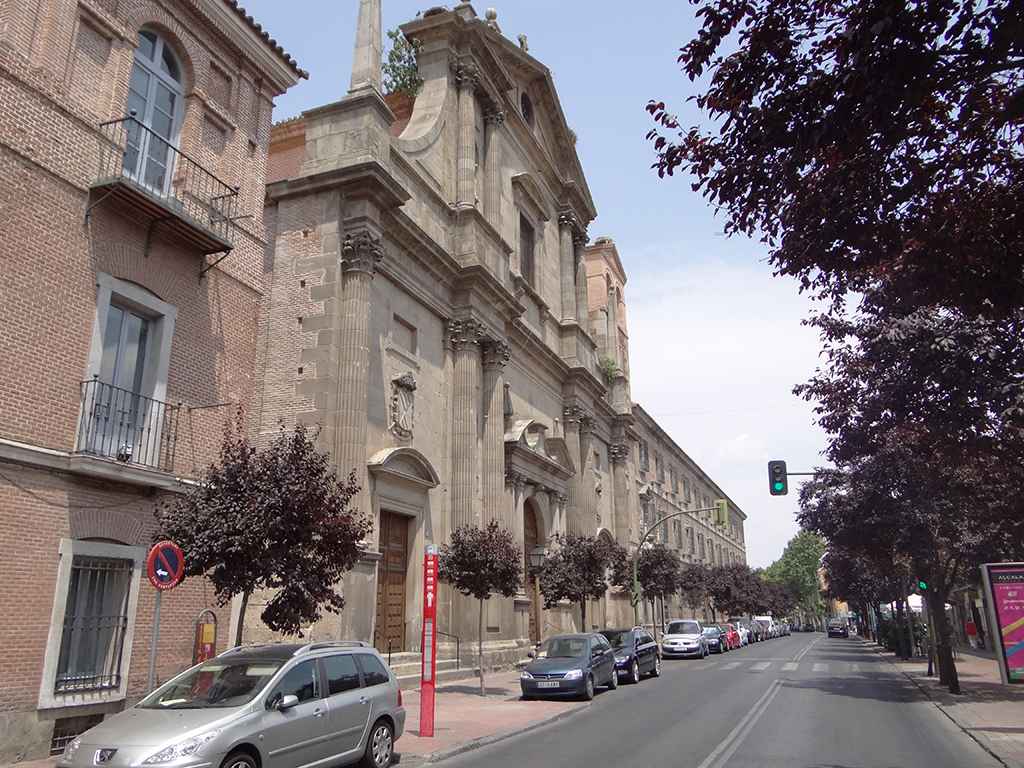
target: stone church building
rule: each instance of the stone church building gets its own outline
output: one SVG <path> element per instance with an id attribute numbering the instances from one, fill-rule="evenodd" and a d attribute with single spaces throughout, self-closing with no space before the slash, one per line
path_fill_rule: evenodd
<path id="1" fill-rule="evenodd" d="M 424 84 L 415 99 L 381 92 L 381 0 L 361 0 L 351 85 L 346 96 L 274 127 L 268 158 L 266 288 L 258 335 L 254 431 L 264 440 L 296 420 L 319 426 L 321 445 L 335 457 L 340 475 L 354 471 L 362 488 L 357 505 L 375 520 L 375 533 L 359 566 L 344 579 L 345 611 L 308 629 L 315 639 L 340 637 L 372 640 L 380 650 L 413 651 L 419 649 L 422 557 L 426 545 L 444 543 L 456 526 L 497 520 L 514 534 L 526 561 L 561 532 L 605 536 L 634 547 L 644 520 L 728 497 L 630 397 L 626 273 L 613 240 L 587 237 L 597 211 L 549 70 L 520 43 L 505 38 L 492 11 L 481 19 L 469 3 L 429 10 L 401 27 L 406 37 L 419 41 L 418 67 Z M 530 582 L 519 596 L 489 601 L 485 617 L 487 648 L 514 652 L 527 641 L 579 626 L 579 611 L 572 605 L 544 611 Z M 660 535 L 688 560 L 713 563 L 744 562 L 743 512 L 730 501 L 730 523 L 725 527 L 696 512 Z M 476 606 L 444 589 L 438 614 L 440 630 L 468 639 L 476 636 Z M 612 592 L 588 613 L 588 624 L 632 624 L 628 595 Z M 253 599 L 246 615 L 248 639 L 261 638 L 261 600 Z"/>

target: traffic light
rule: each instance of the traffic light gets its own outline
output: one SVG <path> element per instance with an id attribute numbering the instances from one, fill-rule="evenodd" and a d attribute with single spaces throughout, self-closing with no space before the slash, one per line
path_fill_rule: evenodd
<path id="1" fill-rule="evenodd" d="M 774 496 L 784 495 L 788 495 L 788 484 L 786 462 L 779 460 L 773 460 L 768 463 L 769 486 L 770 494 Z"/>
<path id="2" fill-rule="evenodd" d="M 728 525 L 728 504 L 726 499 L 717 499 L 714 501 L 715 511 L 715 523 L 724 527 Z"/>
<path id="3" fill-rule="evenodd" d="M 922 592 L 926 592 L 928 589 L 928 582 L 922 579 L 919 579 L 918 584 L 918 589 Z"/>

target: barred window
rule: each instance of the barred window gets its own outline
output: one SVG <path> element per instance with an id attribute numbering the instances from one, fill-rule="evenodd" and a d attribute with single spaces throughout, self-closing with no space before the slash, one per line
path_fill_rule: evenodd
<path id="1" fill-rule="evenodd" d="M 133 564 L 132 560 L 75 555 L 72 562 L 54 691 L 59 693 L 117 688 L 121 685 L 121 668 L 123 645 L 128 622 L 128 602 Z"/>

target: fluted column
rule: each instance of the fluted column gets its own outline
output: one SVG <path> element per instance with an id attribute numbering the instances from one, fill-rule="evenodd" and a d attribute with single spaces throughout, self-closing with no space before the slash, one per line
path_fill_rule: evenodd
<path id="1" fill-rule="evenodd" d="M 479 503 L 480 497 L 479 426 L 480 415 L 481 363 L 480 343 L 482 338 L 482 327 L 476 320 L 452 320 L 448 327 L 448 338 L 454 354 L 452 408 L 452 528 L 481 522 Z"/>
<path id="2" fill-rule="evenodd" d="M 576 310 L 578 323 L 590 332 L 588 319 L 589 315 L 589 308 L 587 288 L 587 279 L 584 249 L 588 239 L 585 233 L 577 231 L 573 235 L 575 275 Z"/>
<path id="3" fill-rule="evenodd" d="M 567 494 L 555 493 L 552 496 L 554 507 L 552 512 L 553 530 L 549 532 L 549 536 L 555 533 L 563 534 L 567 532 L 566 521 L 568 498 Z"/>
<path id="4" fill-rule="evenodd" d="M 506 505 L 505 490 L 504 418 L 504 368 L 510 359 L 510 346 L 501 340 L 487 340 L 483 345 L 483 387 L 482 410 L 484 420 L 482 434 L 483 516 L 484 524 L 495 518 L 503 528 L 512 529 L 513 522 Z"/>
<path id="5" fill-rule="evenodd" d="M 485 137 L 486 145 L 484 201 L 484 208 L 487 219 L 496 230 L 501 231 L 501 159 L 500 144 L 501 128 L 505 119 L 505 113 L 501 111 L 495 111 L 486 115 L 485 119 L 486 133 Z"/>
<path id="6" fill-rule="evenodd" d="M 612 527 L 616 541 L 623 546 L 627 546 L 629 542 L 629 514 L 627 464 L 631 452 L 628 443 L 613 443 L 609 449 L 609 455 L 612 471 L 613 495 L 613 518 Z"/>
<path id="7" fill-rule="evenodd" d="M 341 266 L 343 277 L 340 294 L 338 320 L 338 356 L 336 412 L 333 453 L 339 476 L 345 477 L 354 472 L 361 489 L 355 501 L 356 508 L 365 513 L 370 512 L 367 471 L 367 445 L 371 285 L 375 269 L 383 256 L 380 238 L 367 229 L 357 229 L 347 233 L 342 245 Z"/>
<path id="8" fill-rule="evenodd" d="M 580 452 L 580 420 L 583 415 L 582 409 L 577 406 L 565 407 L 563 414 L 564 421 L 565 443 L 576 473 L 569 481 L 567 491 L 565 523 L 566 533 L 577 535 L 582 533 L 579 510 L 580 498 L 580 478 L 584 470 Z"/>
<path id="9" fill-rule="evenodd" d="M 607 303 L 607 356 L 615 363 L 617 367 L 621 368 L 621 360 L 619 359 L 618 340 L 617 311 L 617 291 L 612 287 L 608 292 Z"/>
<path id="10" fill-rule="evenodd" d="M 573 239 L 575 230 L 577 226 L 577 219 L 573 213 L 568 211 L 559 214 L 560 254 L 560 281 L 562 312 L 561 317 L 563 321 L 573 321 L 579 318 L 575 286 L 575 279 L 576 259 Z"/>
<path id="11" fill-rule="evenodd" d="M 529 565 L 529 553 L 525 551 L 525 507 L 527 478 L 519 472 L 511 470 L 505 473 L 504 482 L 511 492 L 511 517 L 512 523 L 510 529 L 519 550 L 524 552 L 525 564 Z"/>
<path id="12" fill-rule="evenodd" d="M 475 207 L 476 201 L 475 189 L 476 133 L 476 99 L 475 92 L 479 79 L 477 68 L 472 62 L 463 62 L 455 65 L 455 79 L 458 89 L 458 137 L 457 160 L 457 207 L 464 208 Z"/>
<path id="13" fill-rule="evenodd" d="M 582 470 L 579 476 L 579 503 L 581 523 L 581 531 L 583 535 L 591 536 L 596 534 L 598 501 L 596 491 L 593 457 L 593 432 L 595 423 L 593 417 L 588 414 L 582 417 L 580 421 L 580 449 Z"/>

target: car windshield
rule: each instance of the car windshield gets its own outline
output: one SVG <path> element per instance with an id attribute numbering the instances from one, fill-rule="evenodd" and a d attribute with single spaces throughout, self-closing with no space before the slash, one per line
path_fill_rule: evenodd
<path id="1" fill-rule="evenodd" d="M 613 648 L 617 649 L 631 646 L 632 632 L 628 630 L 608 630 L 601 633 L 609 642 Z"/>
<path id="2" fill-rule="evenodd" d="M 716 627 L 707 627 L 703 630 L 703 634 L 709 636 L 717 636 L 721 634 L 719 629 Z"/>
<path id="3" fill-rule="evenodd" d="M 541 657 L 552 658 L 581 658 L 585 657 L 587 650 L 587 639 L 580 637 L 557 637 L 549 639 L 540 653 Z"/>
<path id="4" fill-rule="evenodd" d="M 667 630 L 667 634 L 701 634 L 700 625 L 695 621 L 674 621 L 669 623 Z"/>
<path id="5" fill-rule="evenodd" d="M 177 709 L 228 708 L 241 706 L 251 701 L 265 687 L 281 666 L 282 662 L 275 660 L 237 659 L 214 659 L 183 673 L 159 688 L 140 702 L 139 707 L 149 709 Z"/>

